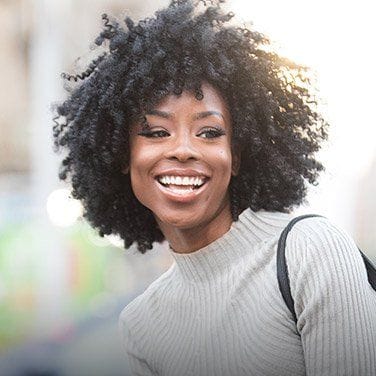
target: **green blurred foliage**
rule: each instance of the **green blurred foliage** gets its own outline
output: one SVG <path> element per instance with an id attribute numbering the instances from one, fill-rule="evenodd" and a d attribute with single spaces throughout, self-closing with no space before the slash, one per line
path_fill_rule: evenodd
<path id="1" fill-rule="evenodd" d="M 21 342 L 31 335 L 33 324 L 37 318 L 39 286 L 41 282 L 40 278 L 46 265 L 41 262 L 43 256 L 40 245 L 40 237 L 43 232 L 36 223 L 10 224 L 0 230 L 0 350 Z M 64 307 L 64 314 L 68 320 L 77 320 L 85 316 L 95 298 L 101 295 L 108 287 L 106 283 L 106 276 L 111 265 L 121 261 L 122 254 L 120 250 L 97 238 L 98 246 L 91 241 L 96 237 L 93 231 L 87 224 L 78 222 L 73 226 L 63 229 L 58 229 L 61 233 L 64 260 L 67 273 L 63 282 L 68 291 L 68 300 Z"/>

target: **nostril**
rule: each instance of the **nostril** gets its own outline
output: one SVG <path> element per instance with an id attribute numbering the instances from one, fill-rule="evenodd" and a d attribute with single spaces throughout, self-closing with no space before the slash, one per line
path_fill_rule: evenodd
<path id="1" fill-rule="evenodd" d="M 171 150 L 168 154 L 169 158 L 180 161 L 194 160 L 199 158 L 201 154 L 197 151 L 191 148 L 178 148 L 180 149 Z"/>
<path id="2" fill-rule="evenodd" d="M 179 154 L 181 155 L 175 155 L 168 158 L 170 159 L 180 161 L 185 161 L 193 159 L 193 160 L 197 159 L 193 156 L 191 155 L 183 155 Z"/>

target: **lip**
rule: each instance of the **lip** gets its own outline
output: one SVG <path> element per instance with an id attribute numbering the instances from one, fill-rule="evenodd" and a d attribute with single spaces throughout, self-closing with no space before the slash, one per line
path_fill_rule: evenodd
<path id="1" fill-rule="evenodd" d="M 156 179 L 156 183 L 159 189 L 163 194 L 164 196 L 173 201 L 181 203 L 188 203 L 195 200 L 202 192 L 206 190 L 207 185 L 209 179 L 206 179 L 203 185 L 196 189 L 189 192 L 183 193 L 179 193 L 170 189 L 170 188 L 164 186 Z M 183 175 L 186 176 L 198 176 L 196 175 Z"/>
<path id="2" fill-rule="evenodd" d="M 159 171 L 154 174 L 154 178 L 156 179 L 160 176 L 181 176 L 194 177 L 198 177 L 205 178 L 206 180 L 211 177 L 204 171 L 197 169 L 179 169 L 173 168 L 175 169 L 164 169 Z"/>

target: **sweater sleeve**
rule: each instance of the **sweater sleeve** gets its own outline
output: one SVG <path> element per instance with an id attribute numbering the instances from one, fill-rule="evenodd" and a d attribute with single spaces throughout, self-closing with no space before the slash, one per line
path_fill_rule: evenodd
<path id="1" fill-rule="evenodd" d="M 119 329 L 123 346 L 130 371 L 130 375 L 135 376 L 153 376 L 155 375 L 142 354 L 142 353 L 138 348 L 135 342 L 132 337 L 126 321 L 124 317 L 124 313 L 122 313 L 119 319 Z"/>
<path id="2" fill-rule="evenodd" d="M 366 271 L 362 258 L 354 242 L 347 234 L 333 226 L 325 219 L 316 219 L 303 220 L 292 230 L 290 239 L 287 243 L 286 254 L 290 278 L 292 294 L 298 319 L 297 327 L 301 337 L 306 367 L 306 376 L 331 376 L 335 375 L 348 376 L 367 376 L 376 375 L 376 293 L 368 283 Z"/>

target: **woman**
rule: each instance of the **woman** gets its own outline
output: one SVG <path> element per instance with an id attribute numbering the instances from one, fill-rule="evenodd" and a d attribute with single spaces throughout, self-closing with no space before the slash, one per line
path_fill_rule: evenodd
<path id="1" fill-rule="evenodd" d="M 350 237 L 323 218 L 307 219 L 296 224 L 287 239 L 286 254 L 297 319 L 296 325 L 279 291 L 276 272 L 276 245 L 281 232 L 292 217 L 289 211 L 304 200 L 307 182 L 314 183 L 323 167 L 313 156 L 325 138 L 327 125 L 315 108 L 315 101 L 305 68 L 294 64 L 269 51 L 266 38 L 257 32 L 227 24 L 234 15 L 222 13 L 219 2 L 209 4 L 185 0 L 172 2 L 169 6 L 137 24 L 127 17 L 126 29 L 104 16 L 105 28 L 96 41 L 99 46 L 108 40 L 108 52 L 96 59 L 81 76 L 64 75 L 69 80 L 83 80 L 57 109 L 59 119 L 54 129 L 55 145 L 67 151 L 59 177 L 71 180 L 74 196 L 84 203 L 86 219 L 103 235 L 113 233 L 123 237 L 125 249 L 134 243 L 143 254 L 153 243 L 167 240 L 175 263 L 121 312 L 120 325 L 124 346 L 133 375 L 373 375 L 376 368 L 376 297 L 368 282 L 361 256 Z"/>

